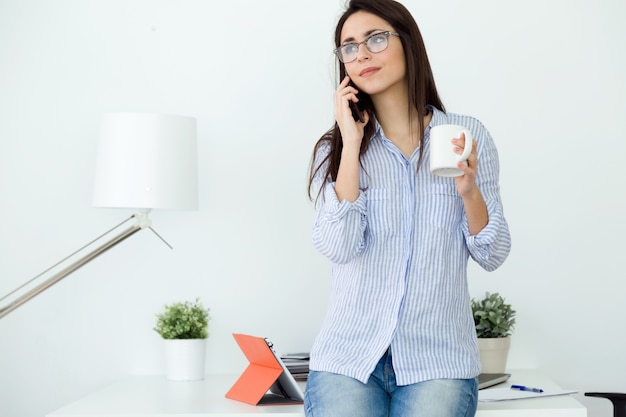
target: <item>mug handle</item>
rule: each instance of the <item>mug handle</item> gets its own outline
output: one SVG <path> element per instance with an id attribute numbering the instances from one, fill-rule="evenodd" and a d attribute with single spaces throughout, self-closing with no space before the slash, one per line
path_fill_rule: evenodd
<path id="1" fill-rule="evenodd" d="M 464 129 L 463 129 L 458 132 L 457 137 L 461 137 L 460 136 L 462 132 L 465 136 L 465 146 L 463 151 L 461 155 L 459 155 L 459 161 L 465 161 L 468 159 L 472 149 L 473 143 L 473 139 L 471 134 L 468 130 Z"/>

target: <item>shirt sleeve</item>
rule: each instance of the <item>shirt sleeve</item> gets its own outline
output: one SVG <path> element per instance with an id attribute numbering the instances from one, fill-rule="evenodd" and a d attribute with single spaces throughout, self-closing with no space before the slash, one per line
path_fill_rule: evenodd
<path id="1" fill-rule="evenodd" d="M 323 180 L 324 167 L 317 172 L 314 182 L 316 186 L 321 188 L 317 203 L 317 210 L 312 232 L 312 238 L 314 246 L 319 252 L 335 263 L 343 264 L 347 263 L 360 254 L 365 249 L 365 232 L 367 221 L 367 211 L 366 196 L 364 192 L 360 190 L 359 197 L 353 203 L 346 200 L 339 201 L 335 191 L 335 183 Z M 321 147 L 316 156 L 316 162 L 324 159 L 329 147 Z"/>
<path id="2" fill-rule="evenodd" d="M 499 177 L 499 163 L 497 149 L 488 131 L 483 126 L 477 137 L 479 166 L 476 180 L 487 206 L 489 220 L 487 225 L 476 235 L 470 235 L 467 219 L 465 217 L 461 225 L 470 255 L 482 268 L 490 272 L 501 266 L 508 256 L 511 248 L 511 240 L 509 228 L 503 213 L 503 208 L 500 196 Z"/>

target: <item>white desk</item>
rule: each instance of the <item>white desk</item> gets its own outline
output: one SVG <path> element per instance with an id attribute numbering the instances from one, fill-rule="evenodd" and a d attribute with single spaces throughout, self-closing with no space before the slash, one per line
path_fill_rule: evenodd
<path id="1" fill-rule="evenodd" d="M 225 398 L 225 394 L 239 376 L 235 375 L 208 375 L 204 381 L 186 382 L 177 382 L 167 381 L 164 376 L 142 376 L 132 377 L 99 390 L 47 415 L 47 417 L 222 417 L 234 416 L 245 417 L 256 416 L 260 414 L 279 414 L 285 417 L 304 417 L 302 405 L 282 406 L 253 406 Z M 568 395 L 551 397 L 517 400 L 492 403 L 479 402 L 476 417 L 587 417 L 587 409 L 574 398 Z M 560 389 L 555 383 L 533 370 L 513 370 L 511 379 L 508 384 L 514 383 L 541 387 L 545 389 Z"/>
<path id="2" fill-rule="evenodd" d="M 570 395 L 562 395 L 543 398 L 522 399 L 499 402 L 479 402 L 476 417 L 587 417 L 587 408 Z M 535 370 L 508 370 L 512 375 L 509 381 L 505 384 L 498 385 L 494 388 L 508 387 L 513 384 L 523 385 L 543 388 L 545 390 L 558 390 L 563 389 L 553 381 L 544 375 Z"/>

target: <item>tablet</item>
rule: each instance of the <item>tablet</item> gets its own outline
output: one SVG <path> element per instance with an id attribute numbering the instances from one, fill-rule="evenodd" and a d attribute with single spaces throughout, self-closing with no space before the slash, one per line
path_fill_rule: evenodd
<path id="1" fill-rule="evenodd" d="M 281 367 L 283 371 L 275 382 L 270 388 L 270 392 L 276 394 L 280 394 L 286 397 L 290 398 L 299 402 L 303 402 L 303 393 L 297 382 L 280 357 L 275 351 L 272 342 L 266 338 L 264 339 L 274 357 Z"/>

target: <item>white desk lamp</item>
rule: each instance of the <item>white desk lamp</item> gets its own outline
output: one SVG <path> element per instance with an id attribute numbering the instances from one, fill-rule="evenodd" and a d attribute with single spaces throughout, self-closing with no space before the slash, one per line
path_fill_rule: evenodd
<path id="1" fill-rule="evenodd" d="M 110 113 L 103 116 L 100 135 L 94 185 L 93 205 L 99 207 L 129 208 L 140 210 L 124 221 L 0 299 L 6 306 L 0 305 L 0 319 L 6 315 L 104 252 L 144 228 L 149 228 L 156 234 L 152 228 L 148 213 L 153 209 L 197 210 L 197 143 L 196 120 L 190 117 L 145 113 Z M 134 217 L 136 223 L 109 239 L 67 266 L 62 265 Z M 42 277 L 59 267 L 63 268 L 30 290 L 25 290 Z"/>

